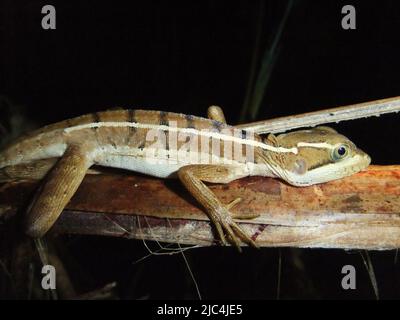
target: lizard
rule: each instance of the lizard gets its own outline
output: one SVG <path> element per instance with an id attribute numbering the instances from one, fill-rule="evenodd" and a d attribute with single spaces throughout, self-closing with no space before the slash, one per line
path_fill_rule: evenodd
<path id="1" fill-rule="evenodd" d="M 234 203 L 223 205 L 205 183 L 226 183 L 248 176 L 262 176 L 279 178 L 291 185 L 302 187 L 342 178 L 353 174 L 366 168 L 371 161 L 370 157 L 347 138 L 331 128 L 323 126 L 264 137 L 254 132 L 227 125 L 222 109 L 217 106 L 210 106 L 207 118 L 169 112 L 131 109 L 96 112 L 49 125 L 22 136 L 0 151 L 0 173 L 10 178 L 10 173 L 17 173 L 16 168 L 44 160 L 45 165 L 39 167 L 46 173 L 41 186 L 26 211 L 24 222 L 25 231 L 31 237 L 40 238 L 50 229 L 78 188 L 88 170 L 95 165 L 125 169 L 161 178 L 178 178 L 194 198 L 201 204 L 215 228 L 221 242 L 225 245 L 229 242 L 240 250 L 241 241 L 251 246 L 257 247 L 256 243 L 236 222 L 230 211 Z M 232 147 L 235 151 L 238 159 L 232 156 Z"/>

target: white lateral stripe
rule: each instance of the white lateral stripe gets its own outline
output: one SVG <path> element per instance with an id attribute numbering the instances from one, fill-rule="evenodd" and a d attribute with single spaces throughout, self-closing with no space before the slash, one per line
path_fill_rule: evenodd
<path id="1" fill-rule="evenodd" d="M 297 154 L 299 150 L 295 147 L 291 148 L 277 147 L 271 146 L 267 144 L 261 142 L 250 140 L 243 139 L 229 135 L 223 134 L 217 132 L 213 132 L 205 130 L 199 130 L 192 128 L 184 128 L 172 127 L 164 125 L 156 125 L 139 123 L 131 122 L 97 122 L 93 123 L 89 123 L 67 128 L 64 129 L 64 132 L 68 133 L 79 130 L 100 127 L 132 127 L 142 129 L 150 129 L 183 133 L 192 134 L 214 138 L 229 141 L 261 148 L 267 150 L 280 153 L 292 153 Z"/>
<path id="2" fill-rule="evenodd" d="M 298 144 L 297 142 L 297 147 L 305 147 L 318 148 L 329 149 L 333 149 L 337 146 L 336 145 L 332 145 L 328 143 L 324 142 L 320 143 L 313 143 L 303 142 L 299 142 Z"/>

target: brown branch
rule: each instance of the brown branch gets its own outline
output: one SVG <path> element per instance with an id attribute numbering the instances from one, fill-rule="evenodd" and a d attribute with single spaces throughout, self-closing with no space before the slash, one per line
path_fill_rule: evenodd
<path id="1" fill-rule="evenodd" d="M 383 114 L 396 112 L 396 113 L 400 111 L 400 97 L 390 98 L 361 103 L 340 107 L 327 109 L 295 115 L 282 117 L 250 123 L 242 124 L 235 126 L 239 128 L 253 131 L 259 134 L 266 133 L 277 133 L 304 127 L 311 127 L 323 124 L 369 117 L 374 116 L 379 116 Z"/>
<path id="2" fill-rule="evenodd" d="M 275 246 L 378 249 L 392 249 L 400 246 L 400 166 L 370 166 L 368 170 L 347 178 L 315 186 L 299 188 L 290 186 L 276 179 L 254 177 L 237 180 L 227 185 L 212 185 L 211 188 L 222 202 L 227 204 L 239 197 L 243 200 L 232 209 L 233 214 L 248 215 L 260 214 L 259 218 L 240 221 L 244 228 L 250 233 L 260 246 Z M 202 245 L 206 246 L 215 243 L 214 236 L 207 217 L 178 181 L 109 173 L 110 174 L 88 175 L 53 229 L 53 232 L 103 235 Z M 32 181 L 8 182 L 0 185 L 0 216 L 4 219 L 13 215 L 32 195 L 38 182 Z"/>

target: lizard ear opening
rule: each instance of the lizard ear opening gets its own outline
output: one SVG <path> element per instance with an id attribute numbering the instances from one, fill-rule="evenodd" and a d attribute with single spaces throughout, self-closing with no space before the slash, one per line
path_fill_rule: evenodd
<path id="1" fill-rule="evenodd" d="M 339 133 L 336 130 L 330 127 L 324 126 L 319 126 L 314 129 L 318 130 L 323 131 L 331 133 Z"/>
<path id="2" fill-rule="evenodd" d="M 307 166 L 307 164 L 305 160 L 306 159 L 300 158 L 294 162 L 293 169 L 293 171 L 295 174 L 302 175 L 306 173 L 308 169 Z"/>

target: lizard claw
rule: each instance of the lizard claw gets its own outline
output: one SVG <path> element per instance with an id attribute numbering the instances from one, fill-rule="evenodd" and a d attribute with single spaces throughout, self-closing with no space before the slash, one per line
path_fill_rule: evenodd
<path id="1" fill-rule="evenodd" d="M 253 219 L 260 216 L 260 214 L 258 213 L 245 213 L 247 214 L 239 213 L 230 213 L 231 216 L 235 219 Z M 226 207 L 228 211 L 232 209 L 235 206 L 242 201 L 242 198 L 239 197 L 227 204 Z"/>
<path id="2" fill-rule="evenodd" d="M 232 218 L 228 210 L 221 210 L 219 216 L 219 220 L 215 221 L 215 225 L 220 239 L 223 245 L 227 245 L 225 234 L 226 233 L 231 243 L 241 252 L 240 241 L 241 240 L 251 246 L 258 248 L 258 246 L 251 238 Z"/>
<path id="3" fill-rule="evenodd" d="M 229 204 L 226 205 L 227 210 L 230 210 L 240 202 L 243 200 L 239 197 L 240 198 L 237 198 L 229 203 Z"/>

